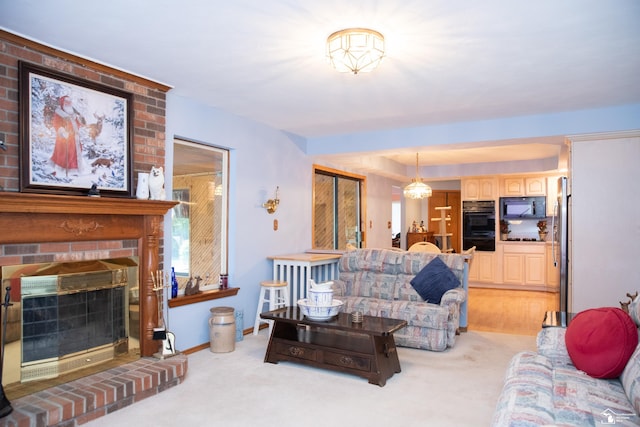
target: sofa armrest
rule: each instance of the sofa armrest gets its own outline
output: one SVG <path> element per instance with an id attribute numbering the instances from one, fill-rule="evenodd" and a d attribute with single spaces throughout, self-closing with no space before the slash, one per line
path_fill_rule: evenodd
<path id="1" fill-rule="evenodd" d="M 453 305 L 460 305 L 466 300 L 467 296 L 466 291 L 461 287 L 457 287 L 459 288 L 452 289 L 448 291 L 443 294 L 440 304 L 442 306 Z"/>
<path id="2" fill-rule="evenodd" d="M 334 278 L 332 287 L 334 296 L 345 296 L 346 294 L 346 286 L 345 282 L 339 279 L 335 279 Z"/>
<path id="3" fill-rule="evenodd" d="M 565 340 L 566 328 L 562 327 L 549 327 L 545 328 L 542 328 L 537 335 L 536 341 L 538 353 L 550 359 L 554 366 L 564 365 L 565 366 L 573 364 L 567 350 Z"/>

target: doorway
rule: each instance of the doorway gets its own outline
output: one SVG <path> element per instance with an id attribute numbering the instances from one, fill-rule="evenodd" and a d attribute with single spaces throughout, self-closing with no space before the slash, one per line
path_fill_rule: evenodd
<path id="1" fill-rule="evenodd" d="M 313 233 L 312 240 L 314 249 L 344 249 L 348 247 L 364 248 L 364 238 L 362 225 L 364 221 L 362 204 L 365 199 L 364 191 L 365 177 L 346 173 L 314 165 L 313 200 Z"/>
<path id="2" fill-rule="evenodd" d="M 452 248 L 454 253 L 461 253 L 460 223 L 461 209 L 461 192 L 454 190 L 433 190 L 432 196 L 429 198 L 428 207 L 428 211 L 429 224 L 428 229 L 436 234 L 436 242 L 440 243 L 438 246 L 442 248 L 442 244 L 437 240 L 447 237 L 438 237 L 440 230 L 440 222 L 431 220 L 441 218 L 441 211 L 435 207 L 451 206 L 451 209 L 447 211 L 446 217 L 450 219 L 446 222 L 446 233 L 451 235 L 448 247 Z"/>

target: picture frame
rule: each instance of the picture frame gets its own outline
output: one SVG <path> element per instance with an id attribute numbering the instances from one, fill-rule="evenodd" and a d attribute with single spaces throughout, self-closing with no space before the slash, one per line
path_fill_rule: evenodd
<path id="1" fill-rule="evenodd" d="M 98 190 L 101 196 L 134 198 L 132 185 L 133 169 L 133 97 L 131 93 L 34 64 L 19 61 L 19 118 L 21 138 L 20 159 L 20 191 L 68 195 L 88 195 L 91 189 Z"/>

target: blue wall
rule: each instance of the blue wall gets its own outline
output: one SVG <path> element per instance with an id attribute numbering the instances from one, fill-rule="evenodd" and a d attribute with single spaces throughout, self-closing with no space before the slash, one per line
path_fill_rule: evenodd
<path id="1" fill-rule="evenodd" d="M 301 252 L 311 247 L 311 161 L 302 150 L 305 141 L 257 123 L 169 94 L 167 98 L 167 125 L 166 160 L 167 176 L 171 176 L 173 168 L 173 137 L 179 137 L 229 149 L 230 153 L 229 206 L 229 286 L 241 288 L 237 296 L 169 309 L 169 328 L 176 336 L 176 346 L 180 351 L 209 342 L 209 327 L 210 307 L 231 306 L 244 312 L 244 328 L 250 327 L 254 321 L 260 281 L 272 277 L 272 265 L 267 256 Z M 276 214 L 268 214 L 261 204 L 272 197 L 278 185 L 280 202 Z M 170 239 L 165 239 L 164 259 L 168 265 L 171 258 Z M 165 221 L 165 236 L 170 235 L 169 221 Z M 171 180 L 167 179 L 167 194 L 171 194 Z M 273 230 L 273 219 L 279 222 L 278 231 Z"/>

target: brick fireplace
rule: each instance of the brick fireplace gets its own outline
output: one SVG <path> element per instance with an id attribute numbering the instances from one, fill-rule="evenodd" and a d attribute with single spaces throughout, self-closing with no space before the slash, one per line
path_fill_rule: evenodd
<path id="1" fill-rule="evenodd" d="M 101 198 L 6 192 L 0 192 L 0 265 L 23 264 L 56 261 L 76 261 L 137 255 L 138 259 L 140 322 L 140 353 L 143 359 L 131 364 L 138 374 L 129 372 L 124 379 L 109 379 L 109 384 L 120 384 L 110 392 L 100 392 L 82 405 L 85 409 L 80 411 L 77 403 L 68 403 L 72 408 L 64 417 L 75 419 L 98 416 L 107 412 L 106 405 L 124 405 L 118 396 L 131 404 L 137 399 L 135 391 L 144 390 L 143 397 L 154 394 L 148 391 L 178 383 L 186 370 L 186 358 L 178 356 L 172 361 L 151 365 L 149 360 L 144 358 L 157 352 L 160 344 L 153 337 L 153 330 L 158 324 L 157 301 L 150 272 L 160 269 L 160 252 L 164 214 L 177 203 L 170 201 L 157 201 L 117 198 Z M 35 418 L 48 420 L 26 425 L 55 425 L 51 419 L 62 416 L 59 411 L 64 411 L 64 405 L 56 405 L 47 399 L 54 399 L 49 392 L 41 392 L 38 397 L 26 396 L 27 403 L 24 407 L 34 409 L 40 401 L 43 408 L 54 408 L 53 412 L 36 412 Z M 14 408 L 14 413 L 0 421 L 0 426 L 16 417 L 25 416 L 23 410 Z M 43 254 L 43 250 L 60 250 L 54 255 Z M 88 400 L 88 391 L 83 389 L 79 394 Z M 92 379 L 83 379 L 79 384 L 85 384 Z M 95 385 L 83 387 L 97 390 Z M 144 378 L 135 380 L 137 374 Z M 98 377 L 102 385 L 104 377 Z M 77 383 L 66 387 L 78 387 Z"/>
<path id="2" fill-rule="evenodd" d="M 36 249 L 42 244 L 65 243 L 79 244 L 83 242 L 102 241 L 133 240 L 137 241 L 137 252 L 139 261 L 140 305 L 140 348 L 142 356 L 152 356 L 158 349 L 158 343 L 152 339 L 153 328 L 157 326 L 157 301 L 150 272 L 160 269 L 159 254 L 164 215 L 177 202 L 111 198 L 98 198 L 5 192 L 0 194 L 0 242 L 4 255 L 0 260 L 0 265 L 24 263 L 24 256 L 36 262 L 42 262 L 50 260 L 39 260 L 39 253 L 29 253 L 28 247 Z M 60 256 L 54 261 L 81 261 L 87 252 L 83 249 Z M 11 256 L 11 245 L 21 245 L 24 253 Z"/>

